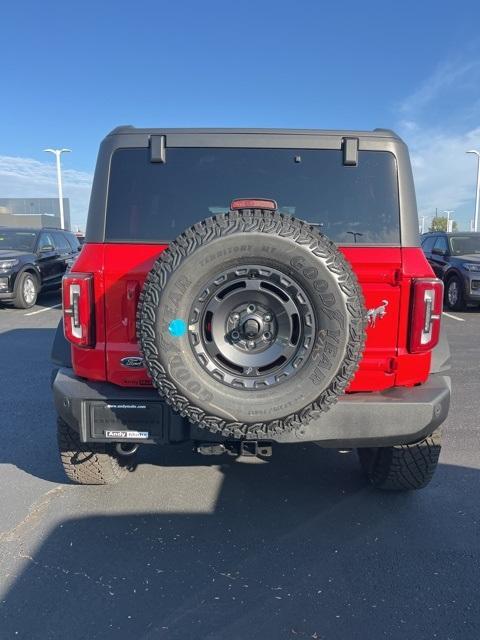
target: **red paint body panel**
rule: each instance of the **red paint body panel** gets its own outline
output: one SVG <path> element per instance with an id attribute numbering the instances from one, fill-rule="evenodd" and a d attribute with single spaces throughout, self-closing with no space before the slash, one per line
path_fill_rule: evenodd
<path id="1" fill-rule="evenodd" d="M 367 309 L 375 308 L 387 301 L 386 316 L 377 320 L 375 327 L 368 327 L 365 352 L 358 370 L 349 387 L 348 392 L 380 391 L 396 385 L 409 386 L 424 382 L 429 374 L 431 353 L 411 354 L 407 352 L 410 311 L 410 292 L 413 278 L 434 276 L 420 248 L 408 248 L 364 247 L 360 246 L 340 248 L 356 273 L 363 290 Z M 97 341 L 94 348 L 72 347 L 74 369 L 77 375 L 94 380 L 107 380 L 118 385 L 127 387 L 151 385 L 145 369 L 127 369 L 119 362 L 123 357 L 139 355 L 135 326 L 138 297 L 146 277 L 156 259 L 167 245 L 137 244 L 85 244 L 72 270 L 94 273 L 95 327 Z"/>
<path id="2" fill-rule="evenodd" d="M 107 380 L 122 386 L 141 386 L 150 385 L 150 380 L 145 369 L 129 369 L 121 365 L 120 360 L 127 356 L 138 356 L 139 352 L 136 334 L 136 313 L 139 295 L 147 275 L 155 261 L 167 245 L 136 244 L 126 245 L 106 245 L 105 261 L 106 317 L 107 369 Z"/>
<path id="3" fill-rule="evenodd" d="M 362 287 L 366 309 L 378 308 L 385 301 L 387 302 L 386 315 L 378 319 L 374 327 L 367 327 L 366 347 L 360 366 L 348 389 L 350 391 L 379 391 L 395 385 L 395 360 L 397 353 L 398 321 L 401 299 L 400 277 L 402 265 L 401 248 L 348 247 L 341 250 L 352 266 Z"/>

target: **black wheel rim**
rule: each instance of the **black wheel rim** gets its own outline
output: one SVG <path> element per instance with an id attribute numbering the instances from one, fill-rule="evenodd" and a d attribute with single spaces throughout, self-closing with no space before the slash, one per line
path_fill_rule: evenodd
<path id="1" fill-rule="evenodd" d="M 307 294 L 297 282 L 277 269 L 256 265 L 244 265 L 226 270 L 212 279 L 200 293 L 192 306 L 189 318 L 189 337 L 192 348 L 201 366 L 215 379 L 231 387 L 259 389 L 279 384 L 299 371 L 304 365 L 313 346 L 315 333 L 315 316 Z"/>

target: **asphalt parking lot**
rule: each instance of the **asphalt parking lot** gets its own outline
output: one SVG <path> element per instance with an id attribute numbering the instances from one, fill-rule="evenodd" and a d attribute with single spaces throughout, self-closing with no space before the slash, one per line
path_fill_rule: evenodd
<path id="1" fill-rule="evenodd" d="M 0 434 L 0 638 L 38 639 L 151 638 L 224 640 L 312 638 L 325 640 L 425 638 L 477 640 L 480 636 L 479 578 L 480 460 L 479 417 L 480 310 L 456 313 L 443 319 L 453 353 L 453 399 L 439 471 L 426 490 L 402 495 L 378 493 L 366 486 L 354 455 L 302 445 L 275 449 L 271 463 L 197 457 L 186 446 L 165 450 L 147 449 L 139 456 L 138 465 L 124 483 L 113 487 L 78 487 L 67 484 L 57 459 L 54 412 L 49 387 L 49 350 L 60 315 L 58 295 L 48 295 L 30 312 L 0 307 Z"/>

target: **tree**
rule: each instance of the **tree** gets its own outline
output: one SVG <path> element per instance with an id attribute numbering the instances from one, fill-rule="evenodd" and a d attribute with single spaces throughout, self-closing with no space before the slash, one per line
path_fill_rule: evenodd
<path id="1" fill-rule="evenodd" d="M 446 232 L 447 230 L 447 216 L 437 216 L 432 219 L 429 230 L 431 232 L 437 231 L 441 231 Z M 457 231 L 458 227 L 457 223 L 453 220 L 452 227 L 452 231 Z"/>

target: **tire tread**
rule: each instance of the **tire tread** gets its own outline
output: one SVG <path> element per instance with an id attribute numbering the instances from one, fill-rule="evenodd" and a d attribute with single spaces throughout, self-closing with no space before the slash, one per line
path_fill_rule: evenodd
<path id="1" fill-rule="evenodd" d="M 121 465 L 117 457 L 108 451 L 108 445 L 102 444 L 86 444 L 81 442 L 78 433 L 71 428 L 60 416 L 57 420 L 57 432 L 60 457 L 65 473 L 70 480 L 76 484 L 91 485 L 99 485 L 114 484 L 121 480 L 127 472 L 126 467 Z"/>
<path id="2" fill-rule="evenodd" d="M 330 408 L 344 392 L 359 366 L 365 344 L 366 316 L 362 290 L 349 263 L 333 242 L 308 223 L 287 215 L 263 210 L 245 210 L 220 214 L 197 223 L 180 234 L 159 257 L 147 277 L 139 299 L 137 311 L 137 334 L 140 344 L 140 350 L 154 385 L 165 402 L 191 422 L 214 433 L 220 433 L 226 437 L 242 438 L 246 436 L 264 438 L 272 434 L 299 428 Z M 156 340 L 155 310 L 160 302 L 161 292 L 168 280 L 169 274 L 175 270 L 179 264 L 200 246 L 208 244 L 214 239 L 244 232 L 274 234 L 291 239 L 299 245 L 307 246 L 312 254 L 322 259 L 324 265 L 336 278 L 340 289 L 345 297 L 347 313 L 349 315 L 347 344 L 344 361 L 330 384 L 321 392 L 316 400 L 297 412 L 278 419 L 254 423 L 232 422 L 219 416 L 210 415 L 181 395 L 173 382 L 169 379 L 159 356 L 159 347 Z"/>
<path id="3" fill-rule="evenodd" d="M 416 443 L 386 447 L 358 449 L 361 464 L 369 480 L 374 487 L 385 490 L 414 490 L 424 488 L 431 480 L 437 467 L 441 448 L 441 430 L 437 429 L 430 435 Z"/>

